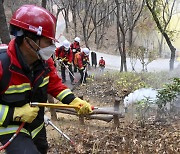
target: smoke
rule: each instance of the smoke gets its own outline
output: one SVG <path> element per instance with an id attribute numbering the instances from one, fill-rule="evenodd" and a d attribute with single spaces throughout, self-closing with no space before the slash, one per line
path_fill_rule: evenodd
<path id="1" fill-rule="evenodd" d="M 142 88 L 137 90 L 136 90 L 132 93 L 131 93 L 127 96 L 124 98 L 124 102 L 122 103 L 124 103 L 124 107 L 126 108 L 130 105 L 137 102 L 145 99 L 149 99 L 150 101 L 155 102 L 157 99 L 157 97 L 156 97 L 158 93 L 157 90 L 150 88 Z"/>

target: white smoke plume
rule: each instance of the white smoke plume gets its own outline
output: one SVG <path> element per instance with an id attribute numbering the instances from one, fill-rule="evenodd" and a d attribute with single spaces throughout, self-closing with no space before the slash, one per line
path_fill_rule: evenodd
<path id="1" fill-rule="evenodd" d="M 157 99 L 157 94 L 158 94 L 157 90 L 150 88 L 143 88 L 136 90 L 132 93 L 131 93 L 127 96 L 124 98 L 124 102 L 122 103 L 124 103 L 124 107 L 126 108 L 130 105 L 137 102 L 145 99 L 149 99 L 151 101 L 155 102 Z"/>

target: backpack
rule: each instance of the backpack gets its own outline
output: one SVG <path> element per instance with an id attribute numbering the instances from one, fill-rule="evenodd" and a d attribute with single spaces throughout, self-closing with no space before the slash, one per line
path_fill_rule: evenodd
<path id="1" fill-rule="evenodd" d="M 1 93 L 5 90 L 9 83 L 11 76 L 10 78 L 11 74 L 11 73 L 8 68 L 9 68 L 10 64 L 10 59 L 7 53 L 7 50 L 5 49 L 0 49 L 0 59 L 3 71 L 2 78 L 1 76 L 0 83 L 0 93 Z"/>

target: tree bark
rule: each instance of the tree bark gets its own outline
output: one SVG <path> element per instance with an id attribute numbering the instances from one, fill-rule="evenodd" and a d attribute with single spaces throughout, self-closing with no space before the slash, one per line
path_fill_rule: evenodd
<path id="1" fill-rule="evenodd" d="M 78 8 L 77 4 L 77 0 L 72 0 L 71 3 L 71 8 L 73 20 L 74 28 L 74 32 L 76 38 L 77 35 L 77 16 L 76 18 L 77 14 L 77 10 Z"/>
<path id="2" fill-rule="evenodd" d="M 46 0 L 42 0 L 41 6 L 45 8 L 46 8 L 47 1 Z"/>
<path id="3" fill-rule="evenodd" d="M 150 11 L 157 26 L 159 30 L 164 37 L 171 51 L 171 55 L 169 64 L 170 68 L 170 71 L 174 69 L 175 53 L 176 49 L 173 45 L 171 41 L 169 36 L 168 35 L 165 30 L 167 29 L 163 28 L 160 22 L 154 9 L 154 7 L 158 7 L 157 6 L 153 6 L 153 8 L 150 6 L 152 5 L 150 5 L 148 0 L 146 0 L 146 2 L 147 6 Z"/>
<path id="4" fill-rule="evenodd" d="M 50 108 L 51 118 L 52 120 L 56 121 L 57 120 L 57 116 L 56 111 L 54 108 Z M 49 93 L 48 95 L 48 102 L 50 103 L 54 103 L 54 102 L 53 95 L 52 97 Z"/>
<path id="5" fill-rule="evenodd" d="M 0 38 L 2 42 L 2 43 L 6 44 L 10 44 L 9 43 L 11 39 L 10 38 L 9 31 L 6 19 L 5 10 L 4 9 L 3 2 L 4 1 L 0 0 L 0 25 L 1 23 L 0 28 Z"/>
<path id="6" fill-rule="evenodd" d="M 123 15 L 124 7 L 122 4 L 122 10 L 120 10 L 120 4 L 118 0 L 115 0 L 115 1 L 117 8 L 117 15 L 116 13 L 117 19 L 117 32 L 118 42 L 118 46 L 121 57 L 121 61 L 120 72 L 125 71 L 123 70 L 127 71 L 126 56 L 125 45 L 126 47 L 126 29 L 125 24 L 126 20 L 125 22 L 125 17 Z M 121 15 L 120 17 L 120 13 L 121 11 Z M 120 19 L 122 20 L 120 23 Z M 121 35 L 121 39 L 120 36 L 120 34 Z M 121 41 L 122 39 L 122 43 Z M 121 34 L 120 33 L 121 31 Z"/>

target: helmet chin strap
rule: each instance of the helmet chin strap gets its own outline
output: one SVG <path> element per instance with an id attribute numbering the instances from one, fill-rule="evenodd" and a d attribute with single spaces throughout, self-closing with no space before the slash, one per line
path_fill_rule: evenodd
<path id="1" fill-rule="evenodd" d="M 40 48 L 41 47 L 37 44 L 31 39 L 36 46 L 39 48 L 35 49 L 31 44 L 28 39 L 29 39 L 31 38 L 25 37 L 25 39 L 28 44 L 31 48 L 34 53 L 38 56 L 38 59 L 41 59 L 40 55 L 37 53 Z M 40 43 L 40 38 L 39 40 L 39 45 Z"/>

